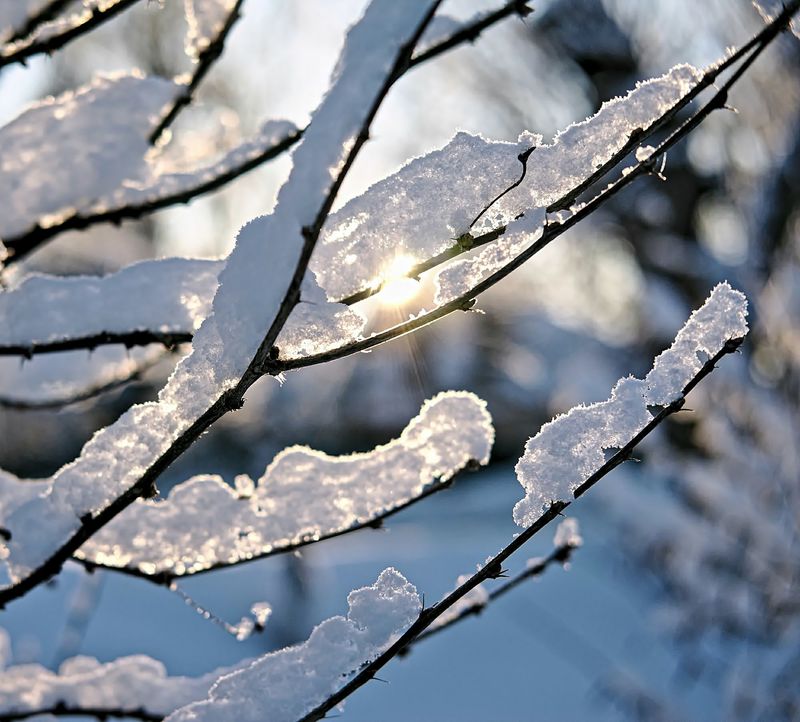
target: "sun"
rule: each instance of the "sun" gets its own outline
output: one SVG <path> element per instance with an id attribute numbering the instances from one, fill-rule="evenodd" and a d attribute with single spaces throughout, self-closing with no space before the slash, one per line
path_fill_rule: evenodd
<path id="1" fill-rule="evenodd" d="M 407 275 L 415 265 L 414 259 L 407 255 L 399 255 L 394 258 L 383 274 L 384 279 L 377 297 L 384 306 L 398 306 L 408 302 L 416 295 L 419 290 L 420 285 L 419 281 Z"/>

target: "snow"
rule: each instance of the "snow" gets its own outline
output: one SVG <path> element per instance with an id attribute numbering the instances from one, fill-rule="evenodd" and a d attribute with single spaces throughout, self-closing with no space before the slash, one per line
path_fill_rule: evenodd
<path id="1" fill-rule="evenodd" d="M 90 203 L 134 176 L 149 148 L 147 136 L 160 118 L 160 114 L 178 92 L 178 86 L 171 81 L 134 73 L 97 76 L 89 85 L 35 103 L 0 130 L 0 194 L 4 199 L 4 212 L 0 227 L 0 239 L 26 231 L 35 221 L 46 227 Z M 86 138 L 91 138 L 91 148 L 86 145 Z"/>
<path id="2" fill-rule="evenodd" d="M 553 545 L 557 548 L 564 547 L 577 548 L 583 546 L 583 539 L 580 533 L 579 524 L 578 520 L 573 517 L 569 517 L 560 522 L 557 526 L 553 541 Z"/>
<path id="3" fill-rule="evenodd" d="M 39 664 L 24 664 L 7 667 L 0 676 L 0 709 L 2 714 L 30 712 L 34 710 L 50 708 L 62 703 L 68 706 L 91 708 L 139 709 L 146 699 L 145 710 L 152 715 L 167 715 L 178 707 L 203 698 L 221 675 L 234 671 L 236 667 L 218 670 L 197 678 L 168 676 L 162 663 L 144 655 L 135 655 L 120 658 L 108 663 L 102 663 L 92 657 L 80 656 L 68 659 L 54 672 Z"/>
<path id="4" fill-rule="evenodd" d="M 168 722 L 215 722 L 234 719 L 240 722 L 292 722 L 315 708 L 343 684 L 347 677 L 375 658 L 395 641 L 418 616 L 422 606 L 415 588 L 396 570 L 389 568 L 381 573 L 374 585 L 351 592 L 348 597 L 349 611 L 347 617 L 338 616 L 327 619 L 314 629 L 306 642 L 263 656 L 247 666 L 219 678 L 211 688 L 206 699 L 179 709 L 167 718 Z"/>
<path id="5" fill-rule="evenodd" d="M 0 345 L 30 345 L 93 336 L 104 332 L 123 333 L 139 330 L 166 332 L 193 332 L 209 312 L 223 262 L 173 258 L 139 262 L 105 277 L 74 276 L 60 277 L 36 274 L 26 277 L 17 288 L 0 293 Z"/>
<path id="6" fill-rule="evenodd" d="M 617 382 L 608 400 L 587 406 L 577 406 L 542 426 L 538 434 L 527 442 L 524 453 L 515 467 L 518 479 L 527 494 L 514 508 L 514 521 L 522 527 L 530 526 L 548 505 L 556 501 L 570 501 L 573 492 L 605 463 L 605 451 L 623 448 L 651 421 L 652 415 L 648 407 L 666 405 L 682 397 L 685 386 L 696 375 L 707 359 L 720 352 L 728 340 L 742 337 L 747 333 L 746 314 L 747 303 L 745 296 L 724 282 L 715 287 L 702 307 L 695 311 L 678 334 L 672 346 L 655 360 L 653 368 L 644 381 L 629 376 Z"/>
<path id="7" fill-rule="evenodd" d="M 444 304 L 466 294 L 480 282 L 494 271 L 506 265 L 528 246 L 539 238 L 543 232 L 546 215 L 544 208 L 528 210 L 521 218 L 511 221 L 501 239 L 488 245 L 470 257 L 453 261 L 442 268 L 435 276 L 435 284 L 436 288 L 434 300 L 437 305 Z"/>
<path id="8" fill-rule="evenodd" d="M 369 452 L 335 457 L 306 447 L 292 446 L 279 453 L 256 483 L 245 475 L 237 476 L 234 489 L 217 476 L 197 476 L 175 487 L 165 501 L 137 501 L 91 539 L 78 551 L 78 557 L 110 566 L 133 566 L 150 573 L 165 571 L 181 575 L 219 564 L 228 564 L 338 532 L 380 516 L 420 495 L 425 489 L 443 483 L 474 461 L 487 464 L 495 434 L 484 402 L 469 392 L 446 392 L 426 402 L 398 438 Z"/>
<path id="9" fill-rule="evenodd" d="M 39 24 L 30 35 L 15 42 L 0 46 L 0 58 L 22 51 L 34 43 L 44 43 L 75 31 L 98 14 L 107 12 L 120 2 L 120 0 L 83 0 L 80 6 L 74 5 L 47 22 Z M 5 0 L 6 5 L 20 0 Z M 40 8 L 47 3 L 40 2 L 35 4 Z M 33 7 L 35 3 L 27 3 Z"/>
<path id="10" fill-rule="evenodd" d="M 45 561 L 80 528 L 82 518 L 102 510 L 132 486 L 163 456 L 183 433 L 243 376 L 282 305 L 303 246 L 303 228 L 312 226 L 325 201 L 335 177 L 400 51 L 416 31 L 432 3 L 396 4 L 386 0 L 375 0 L 349 33 L 329 91 L 313 115 L 311 124 L 293 155 L 293 168 L 279 194 L 274 214 L 252 220 L 240 230 L 235 247 L 220 277 L 211 312 L 194 335 L 192 352 L 180 362 L 156 401 L 131 407 L 113 424 L 95 434 L 76 460 L 60 469 L 41 495 L 7 511 L 0 523 L 12 533 L 3 550 L 7 575 L 14 583 L 24 578 Z M 124 75 L 102 87 L 112 92 L 125 81 L 140 89 L 148 80 Z M 62 108 L 63 100 L 43 104 L 36 109 L 52 124 L 54 109 Z M 130 94 L 124 93 L 119 103 L 136 117 L 150 119 L 139 107 L 129 108 Z M 108 105 L 107 93 L 100 93 L 101 109 Z M 85 117 L 79 126 L 97 121 Z M 120 108 L 110 107 L 107 112 L 116 113 Z"/>
<path id="11" fill-rule="evenodd" d="M 173 100 L 184 89 L 179 83 L 134 72 L 127 74 L 99 75 L 88 85 L 33 104 L 0 130 L 0 193 L 6 201 L 5 212 L 0 220 L 0 238 L 7 239 L 23 234 L 35 226 L 49 227 L 63 222 L 75 215 L 92 215 L 151 203 L 192 190 L 241 166 L 297 132 L 296 126 L 286 121 L 267 121 L 254 137 L 230 149 L 215 160 L 203 159 L 188 164 L 174 158 L 169 145 L 163 149 L 152 149 L 147 141 L 149 135 Z M 92 138 L 91 148 L 87 151 L 86 138 Z"/>
<path id="12" fill-rule="evenodd" d="M 653 368 L 645 379 L 648 386 L 648 402 L 652 405 L 667 405 L 680 395 L 680 391 L 700 369 L 708 358 L 716 354 L 728 339 L 743 338 L 748 332 L 746 317 L 746 299 L 742 293 L 731 288 L 729 284 L 723 283 L 716 287 L 703 307 L 695 311 L 679 333 L 670 348 L 656 358 Z"/>
<path id="13" fill-rule="evenodd" d="M 538 218 L 539 209 L 550 205 L 586 179 L 625 146 L 634 130 L 648 128 L 686 96 L 701 78 L 701 72 L 689 65 L 678 65 L 663 76 L 640 83 L 624 97 L 610 100 L 593 116 L 560 132 L 551 145 L 541 145 L 542 137 L 526 132 L 514 143 L 488 140 L 461 131 L 444 147 L 409 162 L 396 173 L 372 186 L 328 219 L 311 265 L 330 298 L 340 298 L 377 285 L 386 277 L 395 258 L 402 257 L 418 263 L 451 248 L 488 203 L 519 179 L 523 168 L 518 156 L 535 147 L 528 159 L 524 181 L 494 204 L 471 229 L 473 236 L 508 224 L 521 213 L 533 211 L 532 218 Z M 503 247 L 498 251 L 486 251 L 477 265 L 464 264 L 458 268 L 469 273 L 492 270 L 491 252 L 505 259 L 511 250 Z M 515 248 L 521 239 L 515 234 L 494 244 Z"/>
<path id="14" fill-rule="evenodd" d="M 188 25 L 185 47 L 187 55 L 196 60 L 201 53 L 217 38 L 236 4 L 236 0 L 184 0 L 185 12 Z"/>
<path id="15" fill-rule="evenodd" d="M 17 287 L 0 292 L 0 346 L 30 346 L 92 337 L 104 334 L 130 334 L 137 331 L 192 334 L 209 313 L 224 261 L 174 258 L 138 262 L 104 277 L 82 276 L 65 277 L 36 274 L 25 277 Z M 308 283 L 306 298 L 294 311 L 278 339 L 282 358 L 294 358 L 319 353 L 344 342 L 360 338 L 366 319 L 358 312 L 343 305 L 327 302 L 324 294 Z"/>
<path id="16" fill-rule="evenodd" d="M 765 21 L 770 22 L 776 18 L 785 8 L 785 4 L 780 0 L 753 0 L 753 4 Z M 800 38 L 800 27 L 795 16 L 790 22 L 790 28 L 795 35 Z"/>
<path id="17" fill-rule="evenodd" d="M 0 357 L 0 402 L 23 402 L 44 403 L 73 398 L 90 389 L 108 385 L 129 378 L 137 371 L 144 371 L 165 357 L 165 351 L 160 345 L 128 350 L 118 346 L 99 348 L 92 352 L 81 350 L 36 356 L 21 363 L 18 357 Z"/>

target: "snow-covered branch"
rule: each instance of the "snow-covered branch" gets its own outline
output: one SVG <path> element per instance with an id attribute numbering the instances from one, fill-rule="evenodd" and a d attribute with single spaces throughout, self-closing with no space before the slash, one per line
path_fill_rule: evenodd
<path id="1" fill-rule="evenodd" d="M 688 393 L 714 369 L 719 360 L 739 347 L 747 330 L 745 297 L 725 284 L 720 284 L 680 331 L 671 347 L 660 355 L 645 380 L 622 379 L 614 389 L 624 386 L 631 393 L 626 402 L 608 410 L 601 426 L 583 427 L 577 441 L 573 435 L 582 416 L 587 425 L 597 420 L 587 418 L 594 407 L 579 407 L 547 424 L 526 446 L 526 450 L 517 467 L 518 477 L 527 495 L 514 509 L 515 521 L 525 528 L 506 547 L 486 561 L 480 569 L 439 602 L 421 612 L 414 623 L 383 653 L 301 720 L 307 722 L 319 720 L 372 678 L 379 669 L 404 650 L 439 618 L 484 582 L 502 575 L 504 562 L 572 503 L 612 470 L 629 458 L 634 448 L 667 417 L 681 409 Z M 603 449 L 617 449 L 608 460 L 603 460 Z M 546 451 L 560 446 L 559 455 L 554 457 Z M 657 410 L 648 409 L 649 400 L 657 404 Z M 606 404 L 615 404 L 617 400 L 614 393 Z M 643 408 L 650 420 L 644 420 Z"/>
<path id="2" fill-rule="evenodd" d="M 94 192 L 82 199 L 74 197 L 36 214 L 19 216 L 18 210 L 0 226 L 0 237 L 8 257 L 1 260 L 8 266 L 19 261 L 45 242 L 66 231 L 81 230 L 100 223 L 118 223 L 124 220 L 137 219 L 163 208 L 184 203 L 220 188 L 233 180 L 288 150 L 300 140 L 303 130 L 287 124 L 282 135 L 275 136 L 276 121 L 267 121 L 258 135 L 233 148 L 218 161 L 188 170 L 183 169 L 171 175 L 163 170 L 150 170 L 151 155 L 141 161 L 149 164 L 144 170 L 133 174 L 118 189 L 105 178 Z M 433 59 L 455 46 L 470 40 L 478 27 L 477 34 L 514 13 L 518 2 L 510 2 L 492 14 L 490 25 L 483 16 L 458 27 L 452 32 L 455 37 L 448 35 L 427 49 L 424 58 L 411 58 L 408 68 Z M 202 52 L 200 38 L 207 39 L 210 32 L 218 33 L 220 28 L 212 21 L 208 30 L 199 30 L 197 50 Z M 181 97 L 183 85 L 176 85 L 175 103 Z M 10 154 L 19 141 L 13 140 L 6 152 Z M 4 129 L 0 129 L 0 149 L 3 145 Z M 116 191 L 112 198 L 105 197 L 109 190 Z M 209 17 L 204 13 L 202 21 L 208 25 Z M 162 114 L 169 114 L 169 105 L 165 105 Z M 20 185 L 21 181 L 13 181 L 11 188 Z M 64 144 L 62 140 L 58 146 L 63 151 Z M 148 134 L 153 136 L 155 124 Z M 65 182 L 61 188 L 71 185 Z"/>
<path id="3" fill-rule="evenodd" d="M 237 477 L 234 489 L 218 477 L 197 476 L 175 487 L 165 501 L 137 501 L 84 545 L 75 556 L 89 567 L 108 566 L 166 583 L 175 578 L 291 551 L 306 545 L 376 524 L 414 503 L 448 487 L 458 471 L 487 463 L 495 434 L 484 402 L 468 392 L 447 392 L 427 401 L 398 438 L 369 452 L 335 457 L 305 447 L 293 446 L 278 454 L 257 482 L 244 475 Z"/>
<path id="4" fill-rule="evenodd" d="M 294 166 L 280 193 L 274 214 L 254 220 L 242 229 L 224 270 L 211 312 L 195 334 L 191 354 L 181 361 L 156 402 L 132 407 L 114 424 L 99 432 L 84 448 L 77 460 L 57 472 L 47 493 L 4 511 L 7 569 L 11 583 L 0 592 L 0 602 L 16 598 L 54 574 L 64 561 L 95 533 L 142 494 L 149 493 L 157 476 L 212 424 L 230 410 L 240 407 L 245 391 L 263 374 L 257 370 L 269 357 L 275 339 L 297 304 L 310 253 L 344 176 L 367 137 L 368 128 L 384 96 L 407 63 L 415 43 L 436 7 L 436 2 L 399 6 L 386 0 L 375 0 L 349 34 L 330 89 L 293 156 Z M 316 301 L 319 291 L 309 282 L 303 287 L 303 294 Z M 44 536 L 35 520 L 48 519 L 48 534 Z M 271 283 L 265 289 L 263 271 L 271 268 Z"/>
<path id="5" fill-rule="evenodd" d="M 166 129 L 170 126 L 181 111 L 191 103 L 195 91 L 214 63 L 222 54 L 227 36 L 239 18 L 244 0 L 185 0 L 187 19 L 189 24 L 186 51 L 193 59 L 196 65 L 185 85 L 183 92 L 176 97 L 171 107 L 151 134 L 149 140 L 151 144 L 157 143 Z"/>
<path id="6" fill-rule="evenodd" d="M 56 18 L 44 23 L 38 22 L 33 26 L 31 34 L 0 45 L 0 67 L 19 62 L 24 63 L 29 58 L 38 54 L 54 52 L 73 40 L 89 32 L 135 4 L 140 0 L 95 0 L 92 4 L 83 7 L 82 11 Z"/>

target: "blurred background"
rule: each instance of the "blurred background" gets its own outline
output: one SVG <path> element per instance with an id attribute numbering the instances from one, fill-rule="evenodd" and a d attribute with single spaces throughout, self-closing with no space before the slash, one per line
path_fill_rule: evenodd
<path id="1" fill-rule="evenodd" d="M 511 507 L 521 494 L 512 466 L 542 422 L 575 404 L 604 400 L 619 376 L 643 373 L 717 281 L 728 280 L 749 297 L 752 332 L 741 354 L 726 360 L 689 398 L 690 411 L 674 415 L 637 451 L 640 462 L 619 468 L 569 511 L 581 521 L 585 543 L 566 572 L 556 569 L 509 595 L 481 615 L 419 646 L 351 700 L 343 713 L 350 720 L 800 719 L 800 499 L 797 415 L 800 361 L 800 44 L 785 34 L 758 60 L 728 98 L 736 112 L 717 111 L 667 157 L 666 182 L 651 176 L 638 181 L 478 301 L 479 313 L 462 313 L 372 352 L 288 375 L 283 386 L 264 379 L 248 393 L 245 409 L 222 420 L 162 477 L 161 492 L 196 473 L 259 476 L 277 451 L 296 442 L 336 454 L 368 449 L 397 435 L 425 399 L 444 389 L 470 389 L 486 400 L 498 431 L 492 465 L 390 521 L 384 531 L 367 530 L 310 547 L 302 555 L 268 559 L 180 583 L 182 588 L 223 619 L 236 622 L 254 601 L 267 600 L 275 610 L 264 632 L 242 643 L 191 611 L 177 594 L 135 579 L 69 567 L 50 585 L 11 605 L 0 620 L 12 638 L 12 660 L 54 666 L 78 652 L 106 660 L 141 652 L 163 660 L 172 674 L 196 674 L 303 639 L 323 617 L 344 611 L 347 591 L 372 582 L 383 567 L 394 564 L 432 601 L 512 537 Z M 510 17 L 476 40 L 408 73 L 393 89 L 337 202 L 338 206 L 415 156 L 444 145 L 457 129 L 513 142 L 524 129 L 551 138 L 560 129 L 595 112 L 601 103 L 682 61 L 703 67 L 755 33 L 763 24 L 750 2 L 669 0 L 541 0 L 527 18 Z M 289 119 L 302 128 L 325 90 L 347 26 L 357 18 L 365 2 L 249 0 L 191 106 L 178 117 L 171 139 L 188 155 L 213 158 L 255 132 L 266 119 Z M 282 156 L 189 203 L 132 221 L 61 234 L 12 269 L 11 283 L 31 272 L 105 274 L 139 259 L 169 256 L 224 257 L 244 221 L 269 211 L 289 165 Z M 98 73 L 132 68 L 167 78 L 192 70 L 182 44 L 187 24 L 182 2 L 143 2 L 52 56 L 0 70 L 0 123 L 11 121 L 30 101 L 78 87 Z M 48 411 L 0 409 L 0 466 L 22 477 L 45 477 L 76 456 L 86 439 L 133 403 L 153 399 L 179 355 L 145 349 L 160 359 L 141 379 L 98 398 Z M 0 360 L 0 395 L 42 400 L 68 397 L 130 362 L 124 347 Z M 441 9 L 458 19 L 493 4 L 447 0 Z M 385 302 L 372 311 L 392 323 L 408 310 Z M 549 531 L 533 542 L 528 556 L 548 553 Z"/>

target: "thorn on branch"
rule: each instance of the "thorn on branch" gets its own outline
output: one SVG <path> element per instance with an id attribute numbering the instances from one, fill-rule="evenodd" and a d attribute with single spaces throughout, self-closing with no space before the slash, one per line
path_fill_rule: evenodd
<path id="1" fill-rule="evenodd" d="M 469 471 L 478 471 L 481 467 L 481 463 L 476 459 L 470 458 L 464 466 L 464 470 Z"/>
<path id="2" fill-rule="evenodd" d="M 153 481 L 143 489 L 141 493 L 141 497 L 145 499 L 151 499 L 157 497 L 159 493 L 159 491 L 155 482 Z"/>
<path id="3" fill-rule="evenodd" d="M 500 562 L 493 561 L 486 567 L 484 572 L 487 577 L 491 579 L 495 579 L 507 576 L 507 572 L 502 567 Z"/>
<path id="4" fill-rule="evenodd" d="M 519 17 L 523 19 L 534 12 L 533 8 L 529 6 L 526 0 L 521 0 L 515 4 L 514 11 Z"/>

